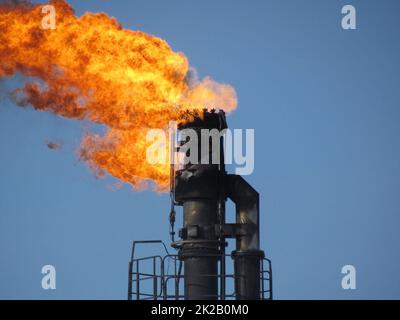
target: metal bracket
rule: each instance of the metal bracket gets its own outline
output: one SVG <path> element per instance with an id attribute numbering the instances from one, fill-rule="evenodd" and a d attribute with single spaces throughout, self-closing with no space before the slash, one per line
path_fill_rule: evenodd
<path id="1" fill-rule="evenodd" d="M 218 225 L 215 225 L 215 229 L 217 233 L 221 232 L 222 230 L 222 235 L 227 238 L 234 238 L 238 236 L 245 236 L 251 234 L 251 233 L 254 228 L 251 224 L 223 224 L 222 226 Z"/>

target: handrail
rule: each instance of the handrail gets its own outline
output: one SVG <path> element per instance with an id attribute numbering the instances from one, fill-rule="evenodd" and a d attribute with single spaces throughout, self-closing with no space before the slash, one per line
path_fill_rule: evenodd
<path id="1" fill-rule="evenodd" d="M 169 254 L 169 252 L 165 244 L 162 240 L 142 240 L 138 241 L 133 241 L 132 246 L 131 255 L 128 268 L 128 300 L 132 300 L 132 285 L 133 281 L 132 277 L 133 271 L 133 266 L 135 250 L 137 244 L 147 244 L 154 243 L 152 244 L 158 243 L 162 244 L 167 254 Z"/>
<path id="2" fill-rule="evenodd" d="M 134 255 L 135 249 L 136 244 L 145 244 L 154 243 L 158 243 L 162 244 L 167 254 L 169 254 L 169 252 L 165 244 L 162 240 L 141 240 L 139 241 L 133 241 L 132 245 L 131 258 L 130 260 L 132 261 L 134 259 Z"/>
<path id="3" fill-rule="evenodd" d="M 134 295 L 137 300 L 154 300 L 161 299 L 168 300 L 172 299 L 179 300 L 184 298 L 179 283 L 180 279 L 185 278 L 181 273 L 183 263 L 179 254 L 170 254 L 166 249 L 166 255 L 162 256 L 160 255 L 148 256 L 140 258 L 134 258 L 136 244 L 159 243 L 165 246 L 161 240 L 148 240 L 146 241 L 134 241 L 132 251 L 131 261 L 129 261 L 128 290 L 128 299 L 131 301 Z M 273 299 L 272 274 L 272 264 L 270 259 L 265 258 L 260 261 L 261 265 L 260 280 L 261 284 L 260 289 L 260 299 Z M 235 279 L 239 276 L 231 273 L 220 274 L 204 274 L 203 277 L 214 277 L 224 281 L 227 279 Z M 233 288 L 233 293 L 222 292 L 220 287 L 218 294 L 218 299 L 231 299 L 236 297 L 236 293 Z M 153 261 L 152 273 L 148 270 L 141 270 L 140 264 L 145 261 Z M 140 282 L 151 284 L 150 280 L 154 282 L 152 288 L 146 285 L 147 291 L 141 291 Z M 205 256 L 222 257 L 229 257 L 229 254 L 209 254 Z M 172 288 L 171 281 L 175 282 Z M 170 271 L 170 265 L 172 261 L 172 268 Z M 135 282 L 135 289 L 132 288 Z"/>

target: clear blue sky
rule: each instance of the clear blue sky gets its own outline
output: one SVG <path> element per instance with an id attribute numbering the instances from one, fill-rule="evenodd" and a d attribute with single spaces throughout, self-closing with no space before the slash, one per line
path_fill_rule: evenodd
<path id="1" fill-rule="evenodd" d="M 174 50 L 184 52 L 202 76 L 209 75 L 219 81 L 231 83 L 238 91 L 239 107 L 228 119 L 231 128 L 256 128 L 255 173 L 246 179 L 261 193 L 261 245 L 273 262 L 275 299 L 309 299 L 400 298 L 400 80 L 400 1 L 340 1 L 183 1 L 128 1 L 70 0 L 78 15 L 86 11 L 103 11 L 117 18 L 125 28 L 138 29 L 166 39 Z M 97 298 L 126 299 L 127 267 L 131 241 L 135 239 L 161 238 L 168 241 L 169 196 L 148 192 L 133 193 L 129 187 L 111 192 L 107 187 L 114 179 L 97 180 L 75 154 L 82 132 L 82 124 L 50 115 L 16 107 L 3 94 L 0 104 L 0 298 Z M 341 30 L 341 7 L 349 3 L 357 8 L 357 31 Z M 53 264 L 57 271 L 57 290 L 45 292 L 41 287 L 41 266 Z M 351 264 L 357 268 L 357 290 L 347 291 L 341 289 L 341 266 Z M 46 141 L 63 141 L 62 149 L 54 152 L 46 147 Z M 15 80 L 0 83 L 3 89 L 15 85 Z"/>

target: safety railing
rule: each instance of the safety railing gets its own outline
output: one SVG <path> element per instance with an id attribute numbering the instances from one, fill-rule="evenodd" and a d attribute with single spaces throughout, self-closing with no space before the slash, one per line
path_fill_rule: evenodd
<path id="1" fill-rule="evenodd" d="M 131 258 L 129 263 L 128 278 L 128 300 L 180 300 L 184 299 L 184 284 L 183 263 L 177 254 L 169 254 L 165 244 L 159 240 L 151 240 L 147 241 L 133 241 Z M 217 296 L 203 298 L 223 300 L 233 300 L 237 298 L 234 289 L 235 276 L 234 271 L 223 274 L 217 274 L 201 275 L 205 277 L 212 277 L 218 280 L 219 285 Z M 272 299 L 273 295 L 272 284 L 272 269 L 271 260 L 265 258 L 261 260 L 260 271 L 260 299 L 267 300 Z M 165 256 L 157 255 L 135 258 L 135 249 L 138 244 L 162 244 L 166 252 Z M 216 257 L 221 264 L 222 259 L 228 262 L 232 256 L 223 254 L 206 255 Z M 223 288 L 220 287 L 223 281 Z"/>

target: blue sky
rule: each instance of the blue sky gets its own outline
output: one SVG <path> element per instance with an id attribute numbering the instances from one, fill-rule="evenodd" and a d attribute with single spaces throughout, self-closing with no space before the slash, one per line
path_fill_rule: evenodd
<path id="1" fill-rule="evenodd" d="M 125 28 L 144 31 L 167 40 L 174 50 L 184 52 L 202 76 L 209 75 L 218 81 L 230 83 L 237 89 L 240 107 L 227 118 L 231 128 L 255 128 L 255 172 L 246 178 L 261 194 L 261 245 L 273 262 L 275 299 L 363 299 L 400 298 L 400 239 L 398 229 L 400 225 L 400 78 L 400 1 L 304 1 L 127 1 L 70 1 L 77 13 L 103 11 L 117 18 Z M 150 192 L 134 192 L 127 186 L 115 192 L 107 187 L 115 181 L 111 178 L 97 180 L 75 153 L 84 130 L 81 123 L 17 107 L 3 94 L 0 101 L 0 298 L 45 299 L 126 299 L 127 267 L 132 240 L 158 238 L 168 241 L 169 196 Z M 341 7 L 350 3 L 357 9 L 357 30 L 344 31 L 341 27 Z M 45 291 L 41 287 L 41 267 L 47 264 L 55 265 L 57 272 L 57 289 Z M 341 289 L 341 267 L 347 264 L 355 265 L 357 272 L 357 290 Z M 61 150 L 54 151 L 47 148 L 46 141 L 63 141 Z M 19 80 L 1 82 L 2 88 L 12 88 Z"/>

